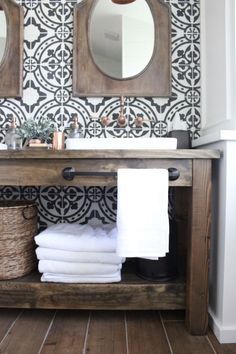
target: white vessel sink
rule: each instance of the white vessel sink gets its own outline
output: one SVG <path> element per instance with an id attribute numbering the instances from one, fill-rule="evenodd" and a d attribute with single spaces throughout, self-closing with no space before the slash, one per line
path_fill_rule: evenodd
<path id="1" fill-rule="evenodd" d="M 85 150 L 114 149 L 118 150 L 123 149 L 141 149 L 145 150 L 156 149 L 177 149 L 177 138 L 73 138 L 75 139 L 69 138 L 66 141 L 66 149 L 75 150 Z"/>

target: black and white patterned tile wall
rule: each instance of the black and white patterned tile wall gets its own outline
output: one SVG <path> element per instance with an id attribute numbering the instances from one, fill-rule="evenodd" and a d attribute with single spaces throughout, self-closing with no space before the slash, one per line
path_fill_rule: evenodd
<path id="1" fill-rule="evenodd" d="M 13 115 L 19 125 L 29 118 L 39 120 L 43 117 L 47 117 L 60 126 L 67 126 L 71 123 L 73 114 L 77 113 L 84 132 L 85 137 L 132 137 L 136 138 L 145 137 L 161 137 L 167 134 L 168 128 L 177 115 L 186 123 L 193 139 L 199 136 L 201 118 L 200 113 L 200 5 L 199 0 L 164 0 L 170 4 L 172 15 L 172 94 L 170 98 L 137 97 L 133 98 L 126 97 L 125 104 L 129 114 L 127 126 L 121 128 L 117 124 L 117 119 L 120 107 L 119 97 L 72 98 L 73 9 L 77 0 L 18 0 L 24 10 L 24 60 L 23 97 L 19 99 L 0 98 L 0 142 L 4 142 L 5 132 Z M 38 202 L 40 217 L 40 223 L 42 227 L 53 223 L 64 222 L 100 222 L 104 223 L 116 221 L 116 188 L 84 187 L 66 187 L 50 186 L 46 188 L 40 187 L 6 187 L 0 187 L 0 199 L 32 199 Z M 144 116 L 145 121 L 142 128 L 137 128 L 134 123 L 134 119 L 138 115 Z M 99 119 L 103 116 L 109 116 L 111 120 L 110 124 L 104 128 Z"/>

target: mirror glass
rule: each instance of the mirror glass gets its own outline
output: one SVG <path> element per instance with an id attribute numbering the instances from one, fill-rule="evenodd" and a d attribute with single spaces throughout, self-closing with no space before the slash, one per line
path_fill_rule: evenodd
<path id="1" fill-rule="evenodd" d="M 7 30 L 6 19 L 5 13 L 0 7 L 0 64 L 1 64 L 4 54 L 5 50 L 7 34 Z"/>
<path id="2" fill-rule="evenodd" d="M 132 3 L 123 5 L 113 3 L 111 0 L 97 0 L 90 16 L 89 29 L 89 45 L 92 56 L 95 63 L 101 71 L 112 78 L 119 79 L 127 79 L 138 75 L 145 69 L 151 60 L 154 51 L 155 37 L 155 26 L 153 16 L 148 3 L 144 0 L 137 0 Z"/>

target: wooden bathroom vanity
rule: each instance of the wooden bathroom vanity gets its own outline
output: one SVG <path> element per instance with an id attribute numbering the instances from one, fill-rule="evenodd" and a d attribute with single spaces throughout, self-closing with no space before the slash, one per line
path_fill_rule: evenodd
<path id="1" fill-rule="evenodd" d="M 0 151 L 0 184 L 13 186 L 78 185 L 116 185 L 116 178 L 107 172 L 116 172 L 118 168 L 177 168 L 180 174 L 179 178 L 169 183 L 170 187 L 175 187 L 179 197 L 185 196 L 184 203 L 176 203 L 177 216 L 183 217 L 187 225 L 184 229 L 186 254 L 185 271 L 172 281 L 160 283 L 142 280 L 129 270 L 122 272 L 122 282 L 111 284 L 80 284 L 40 283 L 40 276 L 37 272 L 14 280 L 0 281 L 0 307 L 74 309 L 124 309 L 128 310 L 137 309 L 186 309 L 186 325 L 191 334 L 202 335 L 206 332 L 208 321 L 208 276 L 209 246 L 211 215 L 211 189 L 212 177 L 211 173 L 212 159 L 220 159 L 220 152 L 216 150 L 102 150 L 97 151 L 91 150 L 77 151 L 67 150 L 61 151 L 28 149 L 19 151 Z M 84 174 L 68 181 L 63 178 L 62 172 L 66 167 L 71 167 Z M 95 174 L 101 171 L 101 175 Z"/>

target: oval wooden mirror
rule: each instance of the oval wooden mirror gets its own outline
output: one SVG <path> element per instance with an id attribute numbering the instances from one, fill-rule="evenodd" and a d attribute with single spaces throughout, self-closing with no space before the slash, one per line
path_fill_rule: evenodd
<path id="1" fill-rule="evenodd" d="M 171 32 L 170 25 L 170 7 L 161 0 L 136 0 L 129 4 L 124 5 L 114 4 L 112 0 L 87 0 L 75 5 L 74 12 L 74 40 L 73 63 L 73 96 L 146 96 L 163 97 L 170 96 L 171 92 L 171 69 L 170 36 Z M 123 69 L 114 70 L 113 59 L 119 56 L 123 58 L 124 46 L 125 44 L 131 58 L 127 59 L 128 64 L 131 68 L 125 74 L 121 73 Z M 138 36 L 138 30 L 143 31 L 143 38 L 140 43 L 134 43 L 135 36 L 130 34 L 133 30 L 132 26 L 125 28 L 124 15 L 132 18 L 131 22 L 139 22 L 139 29 L 136 30 L 136 39 L 142 35 Z M 121 47 L 118 54 L 115 53 L 114 42 L 122 38 L 121 43 L 116 47 Z M 109 13 L 108 8 L 115 8 L 119 13 L 118 18 L 114 19 L 114 13 Z M 146 27 L 142 22 L 145 17 L 145 13 L 149 22 Z M 112 61 L 108 62 L 107 56 L 112 57 Z M 142 43 L 145 39 L 147 44 Z M 102 26 L 98 23 L 104 22 Z M 101 46 L 105 47 L 101 51 Z M 104 55 L 105 51 L 109 55 Z M 97 39 L 98 34 L 101 38 Z M 105 42 L 107 39 L 107 47 Z M 129 43 L 130 38 L 132 43 Z"/>
<path id="2" fill-rule="evenodd" d="M 154 51 L 155 37 L 155 28 L 152 13 L 146 1 L 142 0 L 121 6 L 114 3 L 110 0 L 99 0 L 94 7 L 89 20 L 89 48 L 94 62 L 104 74 L 117 79 L 125 79 L 134 77 L 143 72 L 151 60 Z"/>
<path id="3" fill-rule="evenodd" d="M 23 59 L 23 10 L 21 6 L 17 4 L 12 0 L 0 0 L 0 11 L 1 15 L 5 22 L 6 26 L 6 37 L 4 41 L 4 47 L 2 50 L 2 57 L 0 60 L 0 97 L 18 97 L 22 96 L 22 87 Z M 2 28 L 2 22 L 0 22 L 1 26 Z"/>

